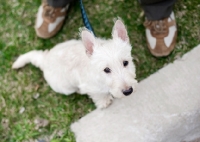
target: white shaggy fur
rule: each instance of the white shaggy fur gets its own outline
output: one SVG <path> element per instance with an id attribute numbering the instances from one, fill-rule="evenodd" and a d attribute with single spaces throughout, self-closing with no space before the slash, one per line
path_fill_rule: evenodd
<path id="1" fill-rule="evenodd" d="M 13 64 L 12 68 L 17 69 L 22 67 L 29 62 L 38 67 L 44 72 L 44 77 L 53 90 L 56 92 L 68 95 L 72 93 L 77 92 L 81 94 L 88 94 L 93 100 L 97 108 L 104 108 L 111 104 L 113 98 L 120 98 L 133 93 L 137 82 L 135 79 L 135 67 L 132 61 L 131 52 L 131 47 L 126 29 L 122 21 L 118 19 L 115 23 L 112 33 L 112 39 L 106 40 L 95 38 L 93 34 L 86 30 L 81 30 L 81 36 L 82 40 L 71 40 L 57 45 L 49 51 L 31 51 L 25 54 L 20 56 Z M 106 73 L 104 70 L 109 68 L 110 73 Z M 124 65 L 124 61 L 128 61 L 128 65 Z M 127 94 L 123 92 L 130 92 Z"/>
<path id="2" fill-rule="evenodd" d="M 139 83 L 137 91 L 135 94 L 127 98 L 116 100 L 109 108 L 102 110 L 97 109 L 83 117 L 78 121 L 71 125 L 72 130 L 75 134 L 76 142 L 200 142 L 194 139 L 200 138 L 200 55 L 200 45 L 199 45 L 180 59 L 166 66 Z"/>

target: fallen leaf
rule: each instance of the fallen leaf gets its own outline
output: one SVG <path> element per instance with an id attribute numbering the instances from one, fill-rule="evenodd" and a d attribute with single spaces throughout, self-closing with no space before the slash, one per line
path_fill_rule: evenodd
<path id="1" fill-rule="evenodd" d="M 24 113 L 25 109 L 24 107 L 21 107 L 19 112 L 20 114 Z"/>

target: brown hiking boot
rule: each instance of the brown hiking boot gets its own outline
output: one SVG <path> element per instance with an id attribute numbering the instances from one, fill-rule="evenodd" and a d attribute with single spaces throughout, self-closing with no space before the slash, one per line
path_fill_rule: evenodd
<path id="1" fill-rule="evenodd" d="M 173 11 L 170 17 L 157 21 L 150 21 L 146 20 L 144 23 L 144 25 L 146 28 L 146 35 L 148 47 L 150 51 L 154 56 L 159 57 L 165 56 L 169 55 L 174 48 L 176 43 L 177 33 L 177 29 L 175 19 Z"/>
<path id="2" fill-rule="evenodd" d="M 64 20 L 66 16 L 66 12 L 68 8 L 68 4 L 66 7 L 60 8 L 55 8 L 50 6 L 45 2 L 43 2 L 41 6 L 39 8 L 37 15 L 35 27 L 36 33 L 38 37 L 45 38 L 49 38 L 55 35 L 61 28 L 64 22 Z"/>

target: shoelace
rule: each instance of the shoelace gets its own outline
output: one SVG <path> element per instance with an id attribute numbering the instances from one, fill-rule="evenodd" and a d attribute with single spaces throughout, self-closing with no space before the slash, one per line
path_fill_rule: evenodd
<path id="1" fill-rule="evenodd" d="M 147 21 L 149 20 L 145 21 L 144 25 L 147 27 L 153 27 L 153 32 L 156 34 L 163 34 L 167 32 L 167 28 L 166 24 L 167 24 L 164 20 L 152 21 Z"/>
<path id="2" fill-rule="evenodd" d="M 44 17 L 46 21 L 47 19 L 47 22 L 53 22 L 55 20 L 56 16 L 55 11 L 56 13 L 57 9 L 52 7 L 47 4 L 45 5 L 44 6 Z"/>

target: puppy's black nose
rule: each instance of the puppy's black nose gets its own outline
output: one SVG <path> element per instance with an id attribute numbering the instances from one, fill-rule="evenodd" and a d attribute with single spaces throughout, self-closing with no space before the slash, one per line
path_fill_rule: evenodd
<path id="1" fill-rule="evenodd" d="M 126 96 L 130 95 L 133 91 L 133 88 L 131 86 L 130 88 L 126 90 L 122 90 L 123 94 Z"/>

